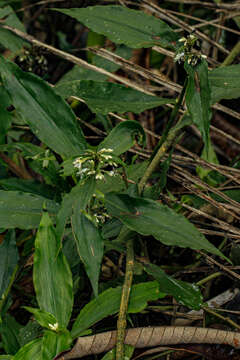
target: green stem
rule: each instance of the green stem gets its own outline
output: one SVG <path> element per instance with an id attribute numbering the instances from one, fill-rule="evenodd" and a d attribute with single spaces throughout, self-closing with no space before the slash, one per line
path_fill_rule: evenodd
<path id="1" fill-rule="evenodd" d="M 214 273 L 197 282 L 196 285 L 200 286 L 211 280 L 212 280 L 217 277 L 221 276 L 222 274 L 221 272 L 217 272 L 215 273 Z"/>
<path id="2" fill-rule="evenodd" d="M 120 306 L 117 325 L 117 334 L 116 355 L 116 360 L 124 360 L 124 342 L 127 322 L 126 319 L 129 297 L 131 289 L 133 275 L 134 259 L 133 238 L 127 240 L 126 247 L 127 247 L 126 266 L 126 270 L 124 282 L 123 286 Z"/>
<path id="3" fill-rule="evenodd" d="M 229 54 L 225 59 L 221 65 L 219 66 L 221 67 L 226 66 L 231 64 L 235 58 L 240 52 L 240 40 L 233 48 Z"/>
<path id="4" fill-rule="evenodd" d="M 240 330 L 240 325 L 239 325 L 234 321 L 227 317 L 227 318 L 219 314 L 215 311 L 206 306 L 201 306 L 202 309 L 207 312 L 222 320 L 227 322 L 234 327 Z"/>
<path id="5" fill-rule="evenodd" d="M 172 126 L 180 108 L 182 104 L 186 90 L 187 84 L 187 78 L 186 78 L 180 95 L 172 111 L 167 125 L 164 131 L 160 141 L 156 147 L 150 160 L 151 162 L 140 181 L 138 186 L 139 194 L 141 195 L 147 181 L 160 162 L 160 160 L 165 154 L 175 138 L 179 129 L 184 126 L 179 126 L 181 119 L 177 125 L 171 129 Z"/>

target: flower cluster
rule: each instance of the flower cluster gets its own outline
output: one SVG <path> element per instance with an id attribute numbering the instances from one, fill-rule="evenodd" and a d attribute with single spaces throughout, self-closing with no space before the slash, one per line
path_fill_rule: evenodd
<path id="1" fill-rule="evenodd" d="M 82 179 L 86 178 L 90 176 L 95 176 L 95 180 L 103 180 L 106 173 L 110 176 L 115 176 L 115 168 L 117 167 L 117 163 L 113 160 L 112 149 L 107 149 L 103 148 L 97 152 L 89 149 L 85 151 L 82 155 L 74 160 L 73 165 L 77 170 L 77 175 Z M 105 169 L 110 166 L 111 170 Z"/>
<path id="2" fill-rule="evenodd" d="M 184 37 L 178 40 L 179 42 L 183 43 L 176 52 L 174 59 L 174 61 L 179 63 L 181 62 L 185 62 L 187 59 L 187 63 L 193 66 L 197 65 L 197 64 L 201 59 L 205 59 L 207 57 L 206 56 L 197 51 L 196 47 L 198 46 L 198 41 L 197 37 L 192 34 L 191 34 L 186 38 Z"/>

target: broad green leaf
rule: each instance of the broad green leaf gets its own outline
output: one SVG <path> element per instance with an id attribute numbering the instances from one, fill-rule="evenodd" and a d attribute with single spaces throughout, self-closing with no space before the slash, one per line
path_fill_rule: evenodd
<path id="1" fill-rule="evenodd" d="M 106 206 L 109 212 L 120 220 L 131 229 L 143 235 L 151 235 L 161 242 L 166 245 L 179 246 L 184 248 L 201 249 L 225 258 L 223 254 L 214 246 L 183 216 L 174 212 L 171 208 L 149 199 L 145 199 L 138 197 L 131 197 L 125 194 L 121 194 L 107 193 L 105 197 Z"/>
<path id="2" fill-rule="evenodd" d="M 16 35 L 11 32 L 11 31 L 4 29 L 1 26 L 0 31 L 0 44 L 4 47 L 14 52 L 20 51 L 24 44 L 26 44 L 23 40 Z M 5 24 L 14 28 L 16 28 L 24 32 L 25 32 L 25 29 L 23 25 L 18 18 L 14 11 L 12 7 L 8 6 L 4 6 L 6 7 L 0 9 L 0 18 L 5 18 L 6 16 L 5 23 Z M 5 0 L 4 5 L 8 2 L 6 1 Z"/>
<path id="3" fill-rule="evenodd" d="M 98 146 L 98 151 L 104 148 L 107 149 L 112 149 L 115 156 L 117 156 L 128 150 L 130 148 L 135 144 L 137 137 L 140 143 L 145 143 L 145 133 L 141 125 L 136 121 L 132 121 L 128 120 L 130 121 L 125 121 L 120 123 L 116 126 L 113 129 L 109 134 Z"/>
<path id="4" fill-rule="evenodd" d="M 13 177 L 9 177 L 5 179 L 0 179 L 0 185 L 4 190 L 11 191 L 18 191 L 30 193 L 51 199 L 55 197 L 56 193 L 56 189 L 45 184 L 46 183 L 42 183 L 32 180 L 27 180 L 19 178 Z"/>
<path id="5" fill-rule="evenodd" d="M 186 91 L 186 102 L 187 108 L 191 116 L 194 123 L 198 128 L 202 135 L 203 139 L 208 151 L 209 139 L 209 133 L 211 113 L 210 109 L 211 95 L 211 89 L 209 84 L 208 75 L 208 66 L 206 61 L 202 60 L 197 66 L 193 67 L 185 62 L 185 69 L 188 74 L 188 81 Z"/>
<path id="6" fill-rule="evenodd" d="M 42 334 L 43 330 L 42 328 L 37 322 L 30 319 L 26 325 L 22 327 L 18 333 L 18 339 L 21 346 L 21 347 L 25 345 L 31 341 L 35 339 L 40 337 Z"/>
<path id="7" fill-rule="evenodd" d="M 50 313 L 46 311 L 37 308 L 33 308 L 28 306 L 24 306 L 25 309 L 34 315 L 35 320 L 43 327 L 45 327 L 51 330 L 55 329 L 55 331 L 58 331 L 59 329 L 56 325 L 57 321 L 56 317 Z"/>
<path id="8" fill-rule="evenodd" d="M 57 319 L 58 327 L 66 327 L 71 316 L 73 301 L 73 292 L 72 275 L 66 259 L 61 250 L 59 252 L 59 246 L 56 234 L 50 218 L 48 214 L 44 211 L 37 233 L 35 243 L 34 265 L 33 272 L 33 280 L 36 293 L 36 296 L 40 309 L 48 312 L 54 315 Z"/>
<path id="9" fill-rule="evenodd" d="M 72 188 L 71 192 L 65 195 L 62 202 L 61 207 L 59 211 L 57 216 L 56 227 L 56 232 L 59 243 L 61 243 L 62 235 L 63 237 L 65 227 L 67 220 L 71 217 L 73 210 L 76 206 L 80 209 L 85 210 L 86 207 L 94 192 L 95 188 L 95 180 L 92 176 L 92 178 L 88 179 L 84 182 L 79 182 L 76 186 Z"/>
<path id="10" fill-rule="evenodd" d="M 235 64 L 237 65 L 233 65 L 222 67 L 216 68 L 210 71 L 209 72 L 209 79 L 211 87 L 211 103 L 213 104 L 223 99 L 234 99 L 240 97 L 240 64 Z"/>
<path id="11" fill-rule="evenodd" d="M 104 35 L 117 44 L 124 44 L 132 48 L 150 47 L 158 44 L 164 47 L 174 48 L 175 42 L 178 38 L 177 34 L 163 21 L 152 16 L 147 15 L 141 11 L 134 10 L 116 5 L 107 5 L 103 6 L 95 6 L 79 9 L 81 8 L 63 9 L 54 9 L 74 18 L 92 30 L 96 32 Z"/>
<path id="12" fill-rule="evenodd" d="M 4 237 L 3 241 L 0 245 L 0 305 L 3 298 L 3 296 L 5 292 L 8 287 L 17 265 L 19 257 L 17 248 L 16 243 L 16 239 L 14 230 L 9 230 L 7 234 Z"/>
<path id="13" fill-rule="evenodd" d="M 13 356 L 11 355 L 0 355 L 0 360 L 13 360 Z"/>
<path id="14" fill-rule="evenodd" d="M 152 264 L 148 264 L 144 266 L 145 271 L 150 275 L 151 275 L 158 281 L 160 286 L 160 290 L 167 294 L 167 295 L 171 295 L 175 298 L 177 302 L 190 308 L 197 310 L 199 310 L 202 304 L 203 304 L 201 292 L 197 286 L 186 282 L 174 279 L 173 277 L 168 275 L 162 270 L 157 266 Z"/>
<path id="15" fill-rule="evenodd" d="M 60 353 L 69 349 L 72 342 L 71 334 L 67 331 L 66 331 L 62 333 L 56 333 L 52 331 L 45 331 L 42 341 L 42 360 L 53 360 L 57 354 L 58 355 Z"/>
<path id="16" fill-rule="evenodd" d="M 99 295 L 98 294 L 98 282 L 100 270 L 103 254 L 103 250 L 104 244 L 99 230 L 81 211 L 82 208 L 79 203 L 74 209 L 72 217 L 72 227 L 77 248 L 80 257 L 83 263 L 88 276 L 92 285 L 95 296 Z"/>
<path id="17" fill-rule="evenodd" d="M 104 181 L 97 181 L 97 189 L 104 194 L 109 192 L 112 191 L 116 192 L 123 191 L 126 187 L 126 185 L 121 175 L 119 174 L 114 175 L 116 176 L 109 176 L 107 173 L 104 178 Z"/>
<path id="18" fill-rule="evenodd" d="M 19 350 L 20 346 L 19 340 L 18 338 L 19 332 L 22 326 L 15 320 L 15 318 L 8 314 L 6 314 L 3 319 L 3 320 L 0 324 L 0 330 L 2 345 L 6 353 L 10 354 L 14 354 Z"/>
<path id="19" fill-rule="evenodd" d="M 41 351 L 42 343 L 42 338 L 40 338 L 30 342 L 21 348 L 13 358 L 13 360 L 42 360 L 42 355 Z"/>
<path id="20" fill-rule="evenodd" d="M 18 112 L 26 121 L 35 135 L 55 152 L 63 156 L 69 157 L 77 154 L 82 150 L 86 148 L 86 142 L 80 127 L 77 123 L 75 116 L 71 109 L 63 99 L 55 93 L 53 89 L 44 81 L 40 78 L 30 73 L 24 72 L 16 65 L 8 61 L 1 57 L 0 66 L 0 74 L 5 87 L 12 99 L 12 103 Z"/>
<path id="21" fill-rule="evenodd" d="M 65 83 L 69 84 L 68 83 L 76 80 L 77 79 L 82 81 L 83 80 L 105 81 L 107 80 L 107 76 L 103 74 L 97 72 L 93 70 L 84 68 L 77 65 L 76 64 L 73 68 L 63 75 L 59 81 L 57 82 L 57 86 L 64 85 Z"/>
<path id="22" fill-rule="evenodd" d="M 0 227 L 7 228 L 11 228 L 30 229 L 38 227 L 41 219 L 43 204 L 52 216 L 56 214 L 59 208 L 58 204 L 53 201 L 43 197 L 28 193 L 23 193 L 16 191 L 8 191 L 0 190 Z"/>
<path id="23" fill-rule="evenodd" d="M 118 287 L 116 288 L 110 288 L 103 292 L 95 299 L 89 302 L 80 312 L 78 316 L 73 325 L 71 333 L 73 338 L 77 337 L 84 331 L 90 327 L 97 322 L 110 315 L 112 315 L 118 312 L 120 307 L 122 287 Z M 128 313 L 136 313 L 141 311 L 147 306 L 147 302 L 159 299 L 164 297 L 166 295 L 159 291 L 159 286 L 158 282 L 155 281 L 151 282 L 147 282 L 133 285 L 131 290 L 128 308 Z"/>
<path id="24" fill-rule="evenodd" d="M 166 104 L 175 103 L 175 99 L 166 98 L 162 98 L 155 96 L 148 95 L 131 88 L 127 88 L 126 86 L 109 82 L 100 82 L 89 80 L 73 80 L 75 81 L 65 82 L 59 85 L 55 86 L 56 93 L 66 98 L 71 96 L 75 96 L 84 99 L 93 113 L 107 114 L 110 112 L 124 113 L 130 111 L 135 113 L 139 113 L 145 110 L 154 108 L 155 107 Z"/>

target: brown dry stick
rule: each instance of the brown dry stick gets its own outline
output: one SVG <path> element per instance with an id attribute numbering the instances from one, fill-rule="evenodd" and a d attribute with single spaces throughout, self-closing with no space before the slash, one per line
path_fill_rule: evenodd
<path id="1" fill-rule="evenodd" d="M 152 347 L 162 345 L 170 345 L 195 343 L 196 344 L 222 344 L 229 345 L 236 348 L 240 348 L 240 333 L 209 328 L 187 327 L 178 327 L 171 326 L 167 327 L 145 327 L 128 329 L 126 333 L 125 344 L 128 344 L 138 348 Z M 75 345 L 72 350 L 57 358 L 60 360 L 74 359 L 93 354 L 99 354 L 111 350 L 116 344 L 116 331 L 109 331 L 95 335 L 83 337 L 79 337 Z"/>

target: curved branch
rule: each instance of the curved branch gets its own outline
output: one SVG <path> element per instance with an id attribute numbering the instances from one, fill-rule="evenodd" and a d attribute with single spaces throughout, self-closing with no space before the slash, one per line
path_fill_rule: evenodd
<path id="1" fill-rule="evenodd" d="M 229 345 L 236 348 L 240 348 L 240 333 L 209 328 L 187 327 L 178 327 L 170 326 L 166 327 L 145 327 L 128 329 L 126 333 L 125 344 L 128 344 L 138 348 L 152 347 L 162 345 L 166 345 L 187 344 L 192 343 L 199 344 L 220 344 Z M 98 354 L 111 350 L 116 344 L 116 331 L 109 331 L 95 335 L 83 337 L 79 337 L 75 345 L 71 351 L 57 357 L 58 360 L 65 360 L 79 358 L 93 354 Z"/>

